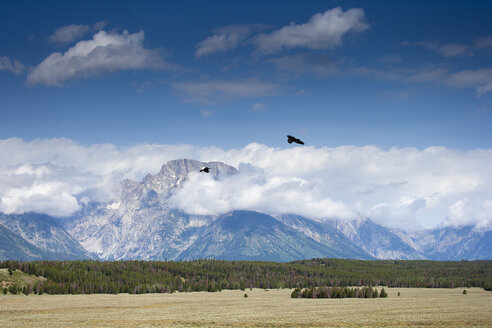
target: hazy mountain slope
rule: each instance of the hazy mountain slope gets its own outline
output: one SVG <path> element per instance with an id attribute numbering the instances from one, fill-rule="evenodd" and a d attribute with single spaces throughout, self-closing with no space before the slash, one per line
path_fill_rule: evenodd
<path id="1" fill-rule="evenodd" d="M 288 226 L 302 233 L 316 241 L 328 247 L 332 251 L 324 257 L 337 258 L 364 259 L 371 259 L 375 258 L 349 239 L 343 234 L 332 226 L 297 215 L 282 215 L 277 218 Z"/>
<path id="2" fill-rule="evenodd" d="M 33 255 L 35 259 L 47 258 L 56 259 L 86 259 L 92 256 L 68 233 L 63 229 L 55 219 L 45 214 L 29 213 L 19 215 L 13 214 L 10 215 L 0 214 L 0 224 L 8 230 L 14 235 L 20 238 L 35 247 Z M 37 254 L 42 254 L 42 257 L 38 257 Z"/>
<path id="3" fill-rule="evenodd" d="M 351 221 L 345 220 L 330 220 L 323 223 L 334 228 L 339 231 L 361 248 L 374 257 L 380 259 L 420 259 L 424 257 L 414 248 L 397 235 L 390 229 L 376 224 L 369 219 Z"/>
<path id="4" fill-rule="evenodd" d="M 284 262 L 299 259 L 318 257 L 330 257 L 333 251 L 326 246 L 319 243 L 268 215 L 250 211 L 234 211 L 220 216 L 202 232 L 192 245 L 178 257 L 182 259 L 213 258 L 227 260 L 248 260 L 279 261 Z"/>
<path id="5" fill-rule="evenodd" d="M 443 227 L 435 229 L 418 231 L 411 234 L 412 238 L 417 246 L 419 251 L 428 259 L 435 260 L 488 259 L 492 259 L 492 231 L 481 231 L 476 229 L 472 226 L 466 226 L 462 227 Z"/>
<path id="6" fill-rule="evenodd" d="M 27 261 L 45 259 L 45 252 L 35 247 L 22 238 L 14 234 L 2 225 L 0 225 L 0 260 L 5 260 L 9 259 L 16 260 Z"/>

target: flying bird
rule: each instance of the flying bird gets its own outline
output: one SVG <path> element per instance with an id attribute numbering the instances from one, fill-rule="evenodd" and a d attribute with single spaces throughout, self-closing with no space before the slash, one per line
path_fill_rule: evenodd
<path id="1" fill-rule="evenodd" d="M 200 169 L 200 173 L 201 172 L 209 173 L 209 169 L 210 171 L 209 167 L 202 167 L 204 168 Z"/>
<path id="2" fill-rule="evenodd" d="M 290 135 L 287 135 L 288 140 L 287 140 L 289 144 L 293 142 L 297 143 L 298 144 L 304 145 L 304 142 L 299 139 L 294 137 Z"/>

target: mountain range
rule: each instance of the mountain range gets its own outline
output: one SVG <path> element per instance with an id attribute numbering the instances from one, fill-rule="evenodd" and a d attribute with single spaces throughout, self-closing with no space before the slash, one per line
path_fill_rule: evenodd
<path id="1" fill-rule="evenodd" d="M 0 214 L 0 259 L 37 260 L 45 259 L 50 260 L 94 259 L 107 260 L 137 259 L 142 260 L 186 260 L 208 258 L 231 260 L 289 261 L 317 257 L 364 259 L 426 259 L 437 260 L 492 259 L 492 231 L 481 231 L 474 226 L 454 227 L 440 227 L 435 229 L 407 232 L 378 225 L 368 218 L 356 220 L 316 220 L 293 214 L 275 216 L 244 210 L 236 210 L 219 215 L 191 215 L 170 207 L 169 197 L 188 181 L 190 172 L 198 172 L 203 167 L 209 167 L 210 178 L 218 180 L 237 173 L 236 168 L 220 162 L 202 162 L 186 159 L 167 162 L 156 175 L 149 174 L 140 181 L 124 180 L 121 184 L 121 195 L 109 203 L 89 203 L 69 218 L 54 218 L 44 214 L 31 213 L 19 214 Z"/>

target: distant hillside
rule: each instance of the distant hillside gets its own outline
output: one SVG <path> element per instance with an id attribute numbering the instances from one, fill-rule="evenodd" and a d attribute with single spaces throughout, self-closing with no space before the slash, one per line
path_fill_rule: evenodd
<path id="1" fill-rule="evenodd" d="M 367 259 L 372 258 L 362 251 L 357 251 L 349 241 L 346 245 L 322 243 L 313 239 L 309 236 L 290 227 L 268 215 L 250 211 L 233 211 L 220 216 L 202 232 L 190 247 L 180 254 L 179 259 L 211 258 L 226 260 L 248 260 L 285 262 L 300 259 L 318 257 L 333 257 L 337 258 L 352 257 Z"/>
<path id="2" fill-rule="evenodd" d="M 6 268 L 2 268 L 0 271 L 0 289 L 7 289 L 11 287 L 15 286 L 19 293 L 24 288 L 31 288 L 31 292 L 35 290 L 35 286 L 43 284 L 46 280 L 46 278 L 27 274 L 20 270 L 16 269 L 12 271 L 12 275 L 9 274 L 9 270 Z"/>
<path id="3" fill-rule="evenodd" d="M 64 260 L 87 259 L 91 258 L 90 254 L 67 232 L 62 228 L 56 219 L 47 215 L 35 213 L 13 214 L 8 215 L 0 213 L 0 259 L 14 259 L 28 261 L 45 259 L 48 260 Z"/>

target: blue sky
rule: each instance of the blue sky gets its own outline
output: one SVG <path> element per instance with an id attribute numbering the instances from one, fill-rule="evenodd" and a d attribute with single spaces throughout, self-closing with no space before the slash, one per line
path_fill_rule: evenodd
<path id="1" fill-rule="evenodd" d="M 492 30 L 491 1 L 213 1 L 1 1 L 0 14 L 0 213 L 42 212 L 57 216 L 71 215 L 89 201 L 118 202 L 120 183 L 125 177 L 138 181 L 148 173 L 156 174 L 166 161 L 181 158 L 223 162 L 237 167 L 240 175 L 220 181 L 211 181 L 207 176 L 195 174 L 171 201 L 178 208 L 193 214 L 218 214 L 233 209 L 251 209 L 271 214 L 294 213 L 316 218 L 370 218 L 384 225 L 411 229 L 446 224 L 456 225 L 473 224 L 492 230 Z M 306 146 L 287 145 L 286 133 L 304 139 Z"/>
<path id="2" fill-rule="evenodd" d="M 140 2 L 118 1 L 4 1 L 0 5 L 0 139 L 16 137 L 26 140 L 64 137 L 83 144 L 111 143 L 122 147 L 142 143 L 212 145 L 225 148 L 243 147 L 252 141 L 283 148 L 285 133 L 295 134 L 314 146 L 375 145 L 382 148 L 443 146 L 456 149 L 490 148 L 492 140 L 492 33 L 492 4 L 488 1 L 423 1 L 401 2 L 384 1 L 366 2 L 342 1 L 220 1 Z M 83 42 L 94 42 L 96 33 L 107 43 L 89 53 L 77 53 L 70 59 L 67 55 Z M 56 53 L 61 57 L 47 64 L 47 58 Z M 329 25 L 336 17 L 344 27 Z M 314 22 L 315 15 L 319 16 L 319 25 Z M 128 43 L 123 46 L 115 45 L 119 41 Z"/>

